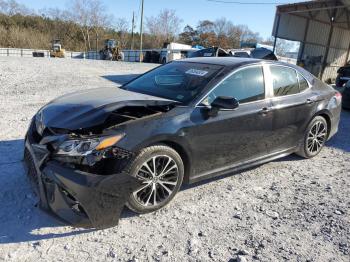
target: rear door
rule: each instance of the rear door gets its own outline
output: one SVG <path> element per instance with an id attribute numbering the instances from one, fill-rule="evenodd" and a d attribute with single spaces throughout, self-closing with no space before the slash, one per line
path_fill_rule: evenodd
<path id="1" fill-rule="evenodd" d="M 315 95 L 313 94 L 308 82 L 297 70 L 291 67 L 279 65 L 269 65 L 269 71 L 270 75 L 269 80 L 272 81 L 273 90 L 272 107 L 272 114 L 273 118 L 272 122 L 273 142 L 273 152 L 277 152 L 296 147 L 303 137 L 305 129 L 314 112 L 315 100 Z"/>

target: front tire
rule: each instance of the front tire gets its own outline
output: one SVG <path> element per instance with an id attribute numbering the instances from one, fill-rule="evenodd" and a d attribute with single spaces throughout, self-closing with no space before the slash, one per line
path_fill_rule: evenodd
<path id="1" fill-rule="evenodd" d="M 306 130 L 303 141 L 297 154 L 305 158 L 311 158 L 317 155 L 322 149 L 323 148 L 328 136 L 328 125 L 326 119 L 321 116 L 315 116 L 309 124 Z"/>
<path id="2" fill-rule="evenodd" d="M 142 149 L 130 165 L 128 170 L 129 174 L 143 181 L 143 185 L 132 193 L 129 197 L 127 204 L 128 208 L 137 213 L 149 213 L 160 209 L 171 201 L 179 190 L 181 186 L 184 175 L 184 167 L 183 162 L 179 154 L 173 149 L 167 146 L 161 145 L 156 145 Z"/>

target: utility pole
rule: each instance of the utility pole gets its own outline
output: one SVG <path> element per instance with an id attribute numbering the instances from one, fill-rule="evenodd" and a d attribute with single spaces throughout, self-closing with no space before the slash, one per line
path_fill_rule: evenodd
<path id="1" fill-rule="evenodd" d="M 135 49 L 134 48 L 134 26 L 135 28 L 134 23 L 134 10 L 133 12 L 132 21 L 132 25 L 131 40 L 131 50 Z"/>
<path id="2" fill-rule="evenodd" d="M 98 57 L 98 34 L 96 30 L 96 57 L 95 57 L 97 61 Z"/>
<path id="3" fill-rule="evenodd" d="M 140 0 L 142 1 L 141 6 L 141 16 L 140 31 L 140 63 L 142 62 L 143 54 L 142 52 L 143 46 L 142 47 L 143 41 L 142 43 L 143 39 L 143 20 L 144 4 L 144 0 Z"/>

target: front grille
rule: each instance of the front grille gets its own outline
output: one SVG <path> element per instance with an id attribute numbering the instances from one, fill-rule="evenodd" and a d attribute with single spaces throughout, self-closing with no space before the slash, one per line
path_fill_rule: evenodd
<path id="1" fill-rule="evenodd" d="M 28 149 L 26 148 L 25 147 L 24 154 L 24 160 L 26 164 L 28 169 L 27 171 L 27 175 L 34 188 L 35 193 L 37 193 L 39 189 L 39 179 L 36 168 L 35 167 L 34 161 Z"/>

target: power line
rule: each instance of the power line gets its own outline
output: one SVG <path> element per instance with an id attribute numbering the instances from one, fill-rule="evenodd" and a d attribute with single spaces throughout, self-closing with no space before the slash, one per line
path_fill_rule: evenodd
<path id="1" fill-rule="evenodd" d="M 222 3 L 226 4 L 230 4 L 245 5 L 277 5 L 284 4 L 286 3 L 278 2 L 247 2 L 233 1 L 217 0 L 208 0 L 206 1 L 213 2 Z"/>

